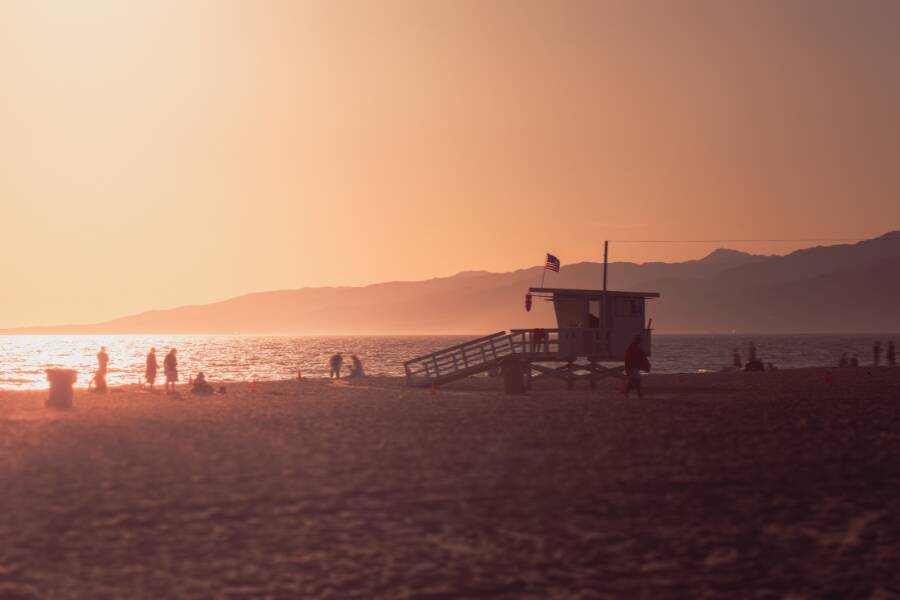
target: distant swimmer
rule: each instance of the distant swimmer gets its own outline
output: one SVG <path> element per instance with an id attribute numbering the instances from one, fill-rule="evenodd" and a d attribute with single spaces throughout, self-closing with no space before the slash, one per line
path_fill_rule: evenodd
<path id="1" fill-rule="evenodd" d="M 166 392 L 175 392 L 175 385 L 178 380 L 177 360 L 176 355 L 176 349 L 172 348 L 165 357 L 164 362 L 164 371 L 166 380 L 165 384 Z"/>
<path id="2" fill-rule="evenodd" d="M 330 362 L 330 378 L 340 379 L 340 374 L 343 362 L 343 358 L 341 353 L 336 353 L 331 357 Z"/>
<path id="3" fill-rule="evenodd" d="M 147 356 L 146 361 L 145 379 L 151 389 L 153 389 L 159 366 L 157 361 L 156 348 L 151 348 L 151 349 Z"/>

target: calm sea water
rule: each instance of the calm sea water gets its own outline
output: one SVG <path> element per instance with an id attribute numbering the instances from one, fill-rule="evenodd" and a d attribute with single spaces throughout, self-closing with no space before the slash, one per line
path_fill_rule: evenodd
<path id="1" fill-rule="evenodd" d="M 78 386 L 86 386 L 96 366 L 96 354 L 101 346 L 107 346 L 110 357 L 108 381 L 111 385 L 135 383 L 143 376 L 146 353 L 152 347 L 157 347 L 160 364 L 168 348 L 177 347 L 179 354 L 180 371 L 186 380 L 187 374 L 203 371 L 214 381 L 241 381 L 293 379 L 300 369 L 305 377 L 328 377 L 328 357 L 337 352 L 356 353 L 362 360 L 369 375 L 403 375 L 403 361 L 469 339 L 474 336 L 349 337 L 297 337 L 116 335 L 112 336 L 0 336 L 0 389 L 33 389 L 47 387 L 45 369 L 55 367 L 73 368 L 79 372 Z M 692 372 L 717 371 L 731 364 L 732 349 L 738 347 L 745 361 L 748 342 L 755 341 L 761 359 L 783 368 L 835 365 L 843 352 L 858 353 L 862 365 L 872 363 L 872 343 L 879 338 L 884 348 L 890 338 L 900 343 L 900 334 L 880 336 L 865 335 L 667 335 L 653 335 L 653 372 Z"/>

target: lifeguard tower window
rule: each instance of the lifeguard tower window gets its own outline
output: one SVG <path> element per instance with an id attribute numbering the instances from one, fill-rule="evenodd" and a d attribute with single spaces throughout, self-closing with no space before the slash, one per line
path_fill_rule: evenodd
<path id="1" fill-rule="evenodd" d="M 616 316 L 636 316 L 643 315 L 644 311 L 644 298 L 622 297 L 618 297 L 616 300 Z"/>

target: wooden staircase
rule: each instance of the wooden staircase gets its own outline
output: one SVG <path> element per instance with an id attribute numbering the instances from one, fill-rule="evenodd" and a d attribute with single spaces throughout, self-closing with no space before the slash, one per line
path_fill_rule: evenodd
<path id="1" fill-rule="evenodd" d="M 524 350 L 524 337 L 516 333 L 508 334 L 504 330 L 491 335 L 479 338 L 406 361 L 404 365 L 408 385 L 423 387 L 442 385 L 499 367 L 502 360 L 510 355 Z"/>

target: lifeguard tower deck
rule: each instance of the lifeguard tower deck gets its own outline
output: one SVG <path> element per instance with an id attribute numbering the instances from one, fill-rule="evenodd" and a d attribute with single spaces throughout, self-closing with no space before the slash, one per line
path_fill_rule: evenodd
<path id="1" fill-rule="evenodd" d="M 526 380 L 548 377 L 556 377 L 566 381 L 571 389 L 576 380 L 590 380 L 592 387 L 596 379 L 607 376 L 622 377 L 621 367 L 605 367 L 601 363 L 622 362 L 627 348 L 637 335 L 641 335 L 644 350 L 649 357 L 651 350 L 651 329 L 645 318 L 646 300 L 660 297 L 660 293 L 544 288 L 530 288 L 529 295 L 553 302 L 557 321 L 557 329 L 516 329 L 498 332 L 407 361 L 404 365 L 408 384 L 412 386 L 438 386 L 485 372 L 497 372 L 505 359 L 515 358 L 526 363 Z"/>

